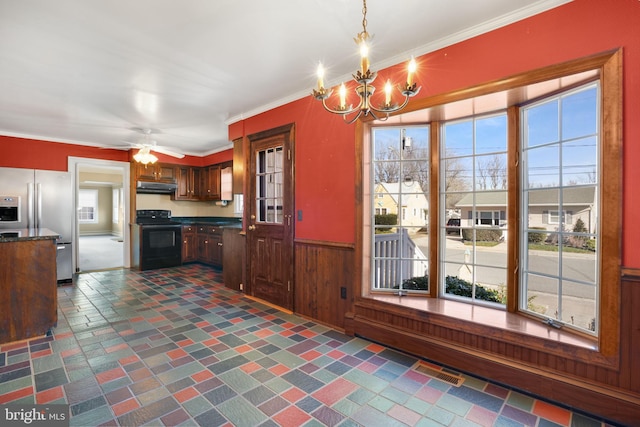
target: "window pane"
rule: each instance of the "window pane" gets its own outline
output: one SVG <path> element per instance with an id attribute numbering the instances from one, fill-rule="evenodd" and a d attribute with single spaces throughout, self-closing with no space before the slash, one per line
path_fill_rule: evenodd
<path id="1" fill-rule="evenodd" d="M 452 157 L 467 156 L 473 154 L 473 121 L 466 121 L 447 124 L 443 132 L 445 144 L 444 149 L 446 157 Z"/>
<path id="2" fill-rule="evenodd" d="M 507 147 L 507 119 L 506 115 L 500 115 L 496 116 L 483 118 L 476 121 L 475 153 L 480 154 L 502 152 L 506 151 Z"/>
<path id="3" fill-rule="evenodd" d="M 596 184 L 597 156 L 597 141 L 595 137 L 580 139 L 574 141 L 563 143 L 562 148 L 563 174 L 563 185 L 567 186 L 572 185 Z"/>
<path id="4" fill-rule="evenodd" d="M 479 156 L 476 159 L 476 168 L 475 172 L 476 190 L 484 190 L 507 189 L 507 158 L 506 153 L 502 154 L 498 154 Z"/>
<path id="5" fill-rule="evenodd" d="M 371 200 L 374 226 L 372 241 L 372 290 L 394 292 L 428 292 L 428 244 L 427 225 L 429 177 L 429 127 L 420 126 L 404 128 L 374 128 L 372 132 L 373 138 L 372 142 L 374 155 L 371 172 L 373 191 Z"/>
<path id="6" fill-rule="evenodd" d="M 562 139 L 565 140 L 596 134 L 598 125 L 597 114 L 597 89 L 593 86 L 587 89 L 567 96 L 562 98 Z"/>
<path id="7" fill-rule="evenodd" d="M 526 143 L 525 148 L 556 142 L 559 140 L 559 127 L 557 121 L 559 110 L 557 99 L 528 109 L 525 118 L 526 132 Z"/>
<path id="8" fill-rule="evenodd" d="M 472 188 L 473 178 L 473 157 L 466 157 L 464 158 L 448 158 L 444 160 L 444 175 L 443 179 L 444 189 L 446 193 L 468 190 Z"/>
<path id="9" fill-rule="evenodd" d="M 525 180 L 525 187 L 530 188 L 536 188 L 552 186 L 556 186 L 560 183 L 559 150 L 557 144 L 552 146 L 545 146 L 525 151 L 525 155 L 524 170 L 526 170 Z"/>
<path id="10" fill-rule="evenodd" d="M 596 286 L 568 281 L 563 281 L 562 287 L 561 310 L 562 315 L 559 320 L 581 329 L 588 330 L 592 332 L 596 331 L 595 325 L 596 319 Z"/>

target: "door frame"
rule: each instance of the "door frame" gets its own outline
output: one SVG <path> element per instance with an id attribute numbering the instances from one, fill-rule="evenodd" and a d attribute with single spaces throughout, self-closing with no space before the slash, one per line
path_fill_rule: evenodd
<path id="1" fill-rule="evenodd" d="M 130 233 L 130 227 L 128 223 L 130 216 L 130 163 L 126 162 L 87 158 L 76 157 L 68 156 L 68 170 L 71 176 L 71 181 L 73 190 L 74 212 L 75 214 L 78 201 L 79 183 L 79 175 L 81 167 L 101 167 L 116 168 L 121 171 L 123 179 L 124 203 L 124 207 L 123 216 L 124 220 L 123 229 L 123 258 L 124 268 L 131 268 Z M 79 265 L 79 253 L 78 249 L 79 241 L 79 225 L 77 215 L 73 214 L 72 241 L 72 268 L 74 273 L 78 273 Z"/>
<path id="2" fill-rule="evenodd" d="M 253 193 L 251 189 L 255 186 L 255 176 L 253 176 L 253 165 L 255 161 L 255 142 L 282 134 L 289 134 L 285 141 L 284 149 L 290 164 L 290 185 L 288 190 L 290 203 L 289 211 L 283 213 L 283 218 L 290 217 L 290 232 L 286 243 L 290 254 L 291 264 L 289 268 L 291 287 L 288 297 L 290 307 L 281 307 L 295 311 L 295 254 L 294 250 L 295 232 L 295 150 L 295 123 L 290 123 L 285 125 L 251 134 L 246 136 L 248 151 L 248 155 L 245 161 L 245 188 L 247 193 L 244 202 L 244 220 L 248 222 L 244 229 L 247 234 L 246 259 L 246 279 L 247 285 L 244 291 L 247 295 L 254 296 L 252 277 L 252 245 L 253 239 L 249 228 L 253 223 L 251 217 L 251 212 L 255 211 L 255 201 L 250 197 Z"/>

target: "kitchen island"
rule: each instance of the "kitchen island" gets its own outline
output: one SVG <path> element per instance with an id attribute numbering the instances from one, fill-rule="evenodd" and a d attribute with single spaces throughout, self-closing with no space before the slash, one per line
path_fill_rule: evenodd
<path id="1" fill-rule="evenodd" d="M 0 230 L 0 344 L 45 335 L 57 322 L 56 240 L 60 234 L 46 228 L 32 229 Z"/>

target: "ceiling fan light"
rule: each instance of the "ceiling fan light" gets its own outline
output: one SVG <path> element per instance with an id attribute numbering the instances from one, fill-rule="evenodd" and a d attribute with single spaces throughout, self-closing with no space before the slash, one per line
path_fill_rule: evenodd
<path id="1" fill-rule="evenodd" d="M 155 163 L 158 159 L 155 155 L 151 154 L 150 151 L 149 147 L 142 147 L 133 157 L 137 162 L 145 165 L 151 163 L 151 164 Z"/>

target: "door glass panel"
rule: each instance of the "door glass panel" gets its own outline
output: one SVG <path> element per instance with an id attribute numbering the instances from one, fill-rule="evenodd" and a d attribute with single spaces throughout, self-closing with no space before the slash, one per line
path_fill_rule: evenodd
<path id="1" fill-rule="evenodd" d="M 283 220 L 283 146 L 277 146 L 262 150 L 257 152 L 256 171 L 256 202 L 257 222 L 277 224 L 282 224 Z"/>

